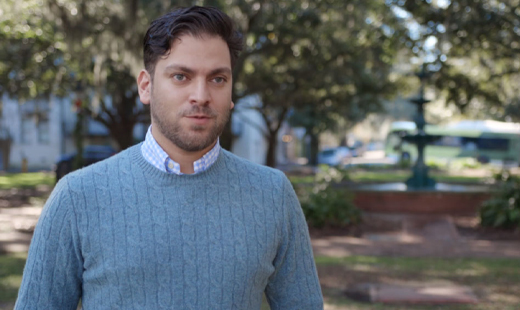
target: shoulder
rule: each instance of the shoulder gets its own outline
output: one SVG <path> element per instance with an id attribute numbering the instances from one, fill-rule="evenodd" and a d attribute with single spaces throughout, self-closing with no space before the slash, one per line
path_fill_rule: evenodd
<path id="1" fill-rule="evenodd" d="M 230 170 L 235 170 L 240 176 L 247 176 L 250 178 L 267 180 L 280 186 L 283 186 L 284 182 L 288 182 L 286 175 L 281 171 L 277 169 L 255 163 L 248 160 L 240 157 L 226 150 L 222 149 L 222 154 L 228 164 Z"/>
<path id="2" fill-rule="evenodd" d="M 285 174 L 281 170 L 258 164 L 257 164 L 233 154 L 228 151 L 223 150 L 223 154 L 230 173 L 234 174 L 241 186 L 249 187 L 254 191 L 264 193 L 265 196 L 270 196 L 275 202 L 277 204 L 284 205 L 283 201 L 287 201 L 287 197 L 294 198 L 295 194 L 293 186 Z"/>

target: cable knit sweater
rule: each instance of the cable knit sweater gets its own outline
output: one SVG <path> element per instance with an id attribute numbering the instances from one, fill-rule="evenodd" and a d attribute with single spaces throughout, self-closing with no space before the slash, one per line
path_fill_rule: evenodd
<path id="1" fill-rule="evenodd" d="M 305 220 L 296 196 L 287 178 L 279 171 L 250 163 L 222 149 L 217 161 L 207 171 L 193 175 L 177 175 L 164 173 L 152 166 L 143 158 L 138 144 L 104 161 L 70 174 L 59 182 L 48 200 L 37 225 L 30 249 L 15 309 L 76 309 L 80 298 L 84 310 L 122 309 L 259 309 L 264 291 L 271 309 L 323 309 L 323 303 Z"/>

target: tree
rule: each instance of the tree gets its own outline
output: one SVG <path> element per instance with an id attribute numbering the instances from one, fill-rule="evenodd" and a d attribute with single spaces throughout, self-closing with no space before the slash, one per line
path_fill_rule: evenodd
<path id="1" fill-rule="evenodd" d="M 244 35 L 246 46 L 234 69 L 234 101 L 249 95 L 259 95 L 264 105 L 259 109 L 267 126 L 266 138 L 269 142 L 266 164 L 273 166 L 277 133 L 290 111 L 308 112 L 313 122 L 308 126 L 313 134 L 331 126 L 339 119 L 355 120 L 369 111 L 378 109 L 380 98 L 391 93 L 393 89 L 389 76 L 398 41 L 403 31 L 399 21 L 387 6 L 378 1 L 351 0 L 347 3 L 337 0 L 304 1 L 274 0 L 253 1 L 239 0 L 215 1 L 175 1 L 175 5 L 213 5 L 221 8 L 237 20 Z M 43 8 L 45 18 L 38 27 L 47 27 L 54 37 L 63 55 L 57 57 L 70 83 L 62 86 L 73 92 L 79 84 L 89 99 L 85 111 L 93 118 L 104 124 L 122 149 L 130 145 L 133 125 L 149 113 L 138 104 L 134 78 L 141 66 L 141 41 L 149 21 L 173 7 L 173 1 L 151 1 L 127 0 L 121 1 L 45 0 Z M 223 137 L 221 141 L 225 147 L 230 147 L 230 138 Z M 36 0 L 27 0 L 33 5 L 37 6 Z M 53 73 L 53 81 L 59 76 Z"/>
<path id="2" fill-rule="evenodd" d="M 52 95 L 64 96 L 73 93 L 83 93 L 82 100 L 87 101 L 84 109 L 78 109 L 78 113 L 88 112 L 88 115 L 104 124 L 122 149 L 132 144 L 133 125 L 138 116 L 144 115 L 144 109 L 136 110 L 136 90 L 132 90 L 135 81 L 128 72 L 130 63 L 116 62 L 106 56 L 108 51 L 93 47 L 111 45 L 98 38 L 104 35 L 110 37 L 96 24 L 83 14 L 89 10 L 80 4 L 80 10 L 71 2 L 60 2 L 60 4 L 50 1 L 42 6 L 36 1 L 9 1 L 11 6 L 4 11 L 0 23 L 0 35 L 8 45 L 0 52 L 1 90 L 22 101 L 37 98 L 48 98 Z M 103 104 L 103 99 L 108 96 L 111 98 L 111 105 Z M 114 113 L 114 111 L 126 111 L 130 109 L 133 113 Z M 101 20 L 107 21 L 107 16 L 100 15 Z M 111 92 L 119 86 L 115 97 Z M 117 96 L 123 92 L 125 96 Z"/>
<path id="3" fill-rule="evenodd" d="M 377 1 L 350 1 L 347 5 L 342 1 L 268 1 L 256 2 L 252 5 L 244 5 L 243 1 L 235 1 L 237 14 L 246 39 L 246 49 L 236 69 L 237 82 L 235 88 L 237 96 L 258 94 L 264 104 L 259 110 L 263 117 L 267 130 L 264 134 L 268 142 L 266 163 L 271 166 L 275 165 L 276 136 L 289 111 L 293 109 L 307 116 L 300 118 L 314 139 L 322 131 L 334 125 L 336 119 L 343 118 L 353 121 L 370 111 L 379 109 L 379 98 L 392 92 L 389 76 L 401 26 L 396 16 L 383 4 Z"/>
<path id="4" fill-rule="evenodd" d="M 520 86 L 516 81 L 520 80 L 520 63 L 517 58 L 520 51 L 520 13 L 518 0 L 502 0 L 498 1 L 482 0 L 458 0 L 454 1 L 393 1 L 411 14 L 412 18 L 420 25 L 419 38 L 415 43 L 414 50 L 418 55 L 427 56 L 430 62 L 429 69 L 437 72 L 433 77 L 434 85 L 445 98 L 447 103 L 454 103 L 464 113 L 478 117 L 483 116 L 520 121 Z M 434 42 L 434 46 L 423 44 L 427 40 Z"/>
<path id="5" fill-rule="evenodd" d="M 138 94 L 135 82 L 135 76 L 139 70 L 141 43 L 147 23 L 147 18 L 139 8 L 138 0 L 96 2 L 88 1 L 64 1 L 46 0 L 49 10 L 56 20 L 70 54 L 77 66 L 75 73 L 80 85 L 85 89 L 88 95 L 89 102 L 82 111 L 95 120 L 103 124 L 108 130 L 111 136 L 121 149 L 125 149 L 133 144 L 133 128 L 137 122 L 146 120 L 149 112 L 137 100 Z"/>

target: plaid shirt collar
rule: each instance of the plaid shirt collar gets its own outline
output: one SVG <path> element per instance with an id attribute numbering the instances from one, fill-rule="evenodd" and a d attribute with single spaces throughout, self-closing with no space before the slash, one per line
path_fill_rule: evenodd
<path id="1" fill-rule="evenodd" d="M 172 160 L 156 141 L 151 132 L 153 126 L 149 126 L 145 139 L 141 147 L 141 151 L 144 158 L 155 167 L 164 172 L 171 173 L 179 175 L 183 175 L 180 170 L 180 165 L 176 162 Z M 194 167 L 194 174 L 205 171 L 215 163 L 220 152 L 220 146 L 218 139 L 214 147 L 201 158 L 193 163 Z"/>

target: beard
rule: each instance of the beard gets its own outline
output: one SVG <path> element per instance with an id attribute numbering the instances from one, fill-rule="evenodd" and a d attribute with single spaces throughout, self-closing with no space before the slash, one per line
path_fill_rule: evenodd
<path id="1" fill-rule="evenodd" d="M 182 150 L 189 152 L 195 152 L 203 150 L 215 143 L 218 138 L 222 133 L 226 124 L 229 120 L 231 111 L 227 110 L 222 114 L 207 106 L 201 106 L 195 105 L 187 110 L 179 111 L 174 119 L 168 118 L 168 114 L 163 104 L 154 100 L 150 106 L 152 118 L 156 127 L 162 134 L 165 137 Z M 213 124 L 209 126 L 189 125 L 183 127 L 180 121 L 183 117 L 195 114 L 200 114 L 214 119 Z"/>

